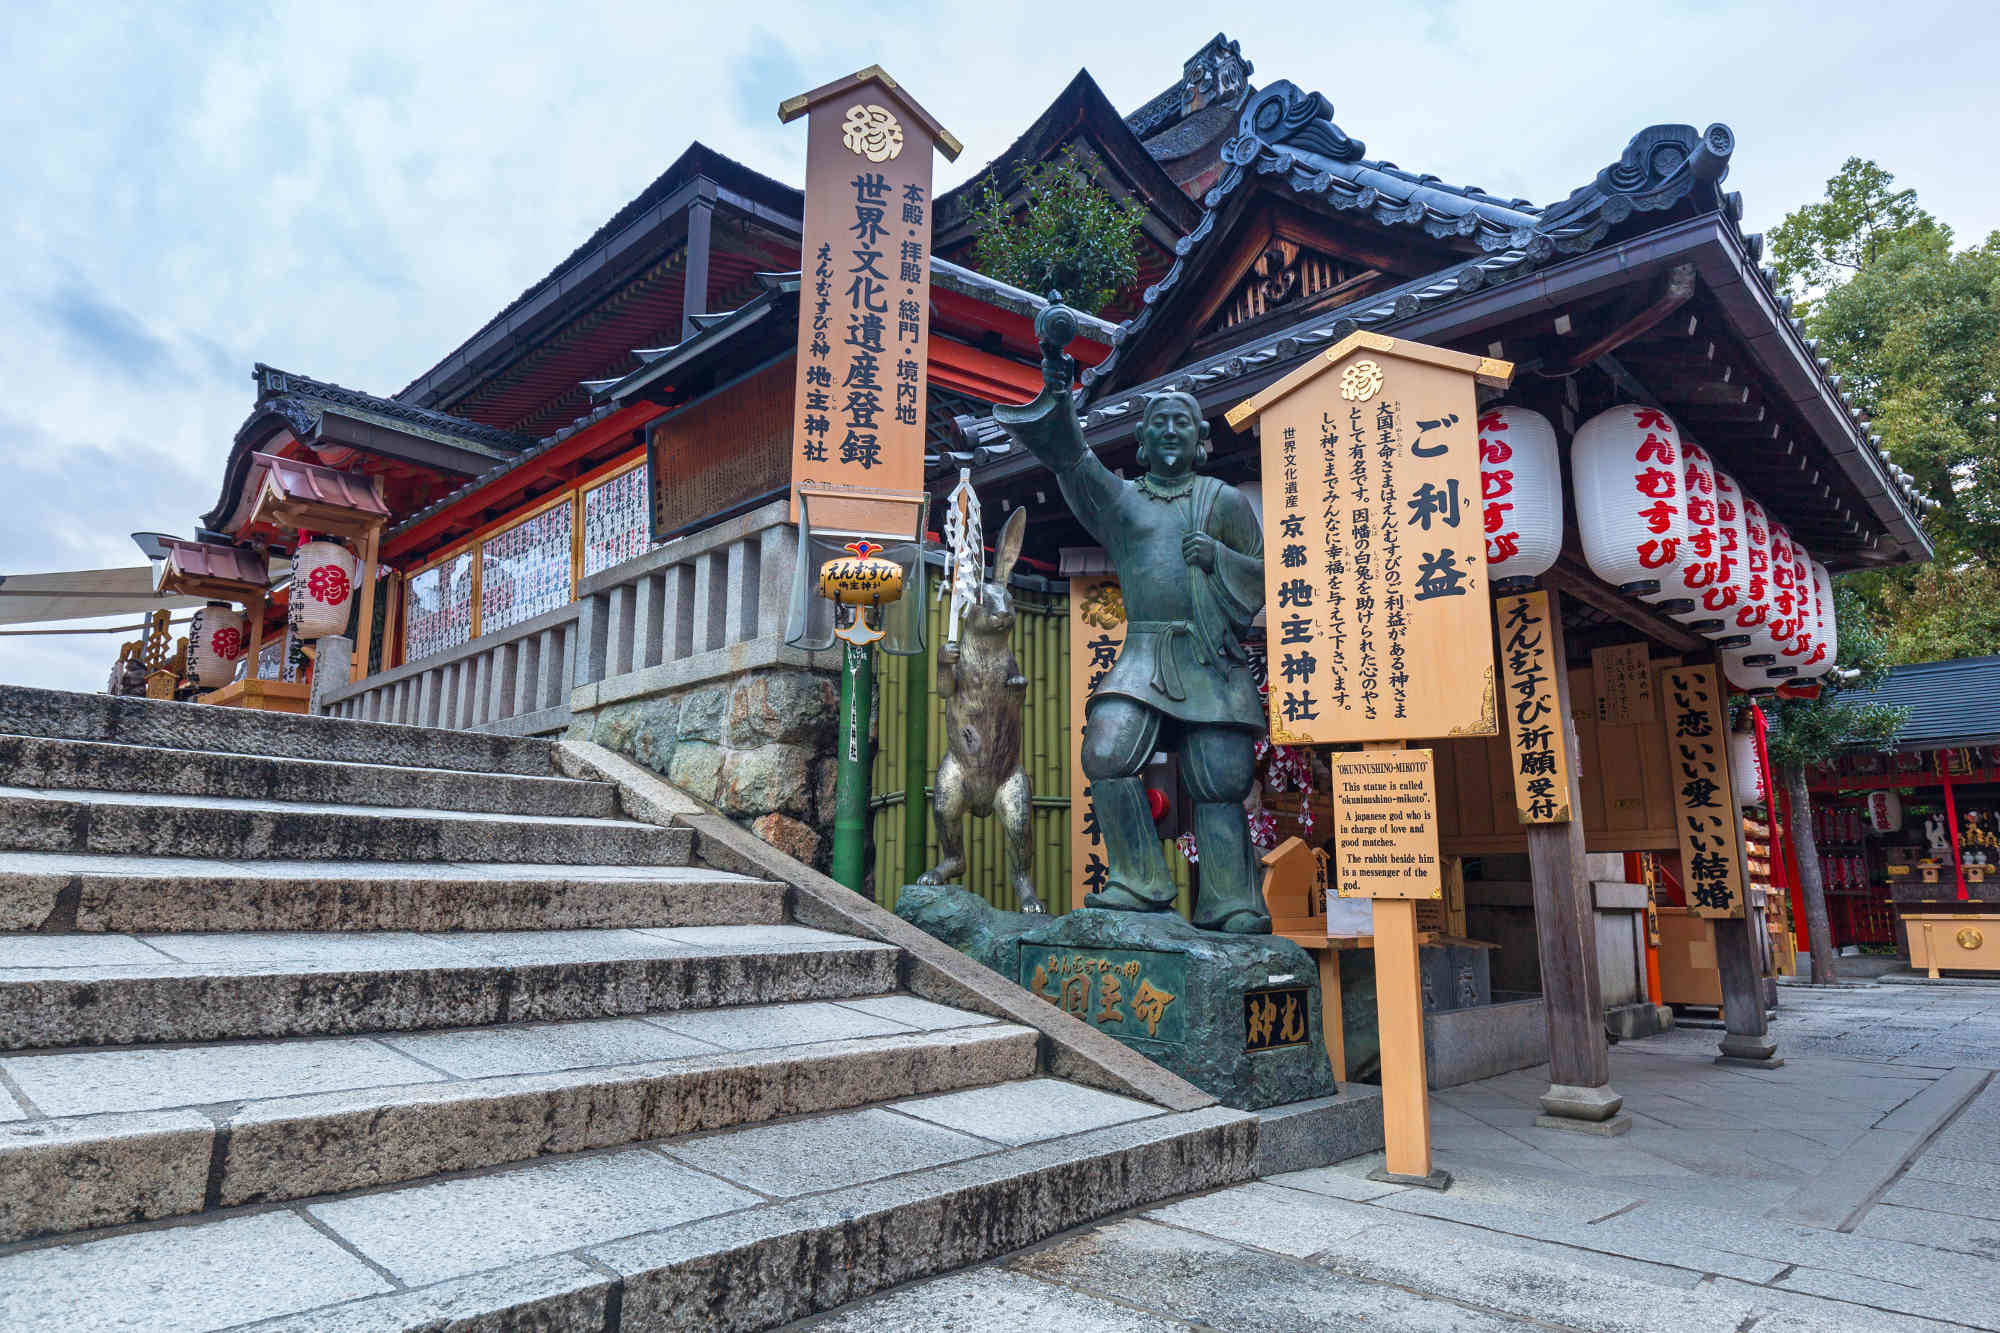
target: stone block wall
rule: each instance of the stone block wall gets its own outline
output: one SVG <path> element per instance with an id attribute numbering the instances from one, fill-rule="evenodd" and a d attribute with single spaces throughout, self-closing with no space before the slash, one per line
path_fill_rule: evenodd
<path id="1" fill-rule="evenodd" d="M 833 816 L 838 677 L 830 672 L 775 667 L 608 705 L 572 718 L 568 735 L 597 743 L 632 758 L 700 800 L 712 804 L 780 850 L 824 871 L 830 859 Z"/>

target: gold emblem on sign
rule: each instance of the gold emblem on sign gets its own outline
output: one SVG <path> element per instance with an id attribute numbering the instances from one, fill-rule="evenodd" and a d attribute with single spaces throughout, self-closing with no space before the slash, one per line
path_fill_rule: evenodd
<path id="1" fill-rule="evenodd" d="M 1956 935 L 1956 942 L 1961 948 L 1969 951 L 1979 949 L 1983 943 L 1983 933 L 1977 928 L 1968 926 L 1959 930 Z"/>
<path id="2" fill-rule="evenodd" d="M 1126 616 L 1120 586 L 1113 583 L 1103 583 L 1092 589 L 1083 599 L 1079 614 L 1085 622 L 1106 630 L 1116 628 L 1125 622 Z"/>
<path id="3" fill-rule="evenodd" d="M 878 104 L 856 104 L 846 111 L 842 126 L 842 142 L 847 149 L 871 162 L 879 163 L 895 159 L 902 151 L 904 140 L 900 124 L 892 112 Z"/>
<path id="4" fill-rule="evenodd" d="M 1347 401 L 1356 402 L 1368 401 L 1378 393 L 1384 381 L 1384 373 L 1379 363 L 1371 359 L 1364 359 L 1354 363 L 1342 372 L 1339 384 L 1342 397 Z"/>

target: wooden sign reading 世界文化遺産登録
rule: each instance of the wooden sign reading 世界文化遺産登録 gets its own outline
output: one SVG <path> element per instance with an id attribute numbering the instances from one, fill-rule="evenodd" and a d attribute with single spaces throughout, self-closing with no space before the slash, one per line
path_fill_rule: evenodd
<path id="1" fill-rule="evenodd" d="M 1330 756 L 1337 854 L 1335 870 L 1338 895 L 1345 898 L 1427 900 L 1443 897 L 1438 845 L 1437 812 L 1432 751 L 1425 749 L 1344 752 Z"/>
<path id="2" fill-rule="evenodd" d="M 1497 728 L 1491 611 L 1485 561 L 1475 383 L 1504 386 L 1513 372 L 1508 363 L 1359 331 L 1228 413 L 1233 429 L 1258 420 L 1265 491 L 1265 585 L 1269 631 L 1271 739 L 1279 744 L 1315 744 L 1494 734 Z"/>
<path id="3" fill-rule="evenodd" d="M 933 148 L 955 159 L 961 146 L 878 67 L 872 67 L 783 103 L 780 120 L 808 117 L 792 470 L 794 520 L 799 483 L 900 492 L 922 492 L 927 391 Z"/>
<path id="4" fill-rule="evenodd" d="M 1500 706 L 1507 718 L 1508 760 L 1513 776 L 1517 816 L 1521 824 L 1558 824 L 1572 819 L 1567 755 L 1566 720 L 1562 715 L 1556 672 L 1563 667 L 1554 657 L 1550 599 L 1545 591 L 1497 598 L 1496 607 L 1503 686 Z"/>
<path id="5" fill-rule="evenodd" d="M 1643 642 L 1594 648 L 1591 654 L 1591 667 L 1598 723 L 1612 725 L 1634 725 L 1652 721 L 1657 714 L 1649 649 Z"/>
<path id="6" fill-rule="evenodd" d="M 1069 655 L 1071 723 L 1069 728 L 1071 865 L 1070 906 L 1081 906 L 1085 895 L 1103 889 L 1108 871 L 1087 777 L 1081 772 L 1087 701 L 1101 679 L 1115 663 L 1126 638 L 1127 624 L 1120 583 L 1114 575 L 1073 575 L 1069 581 Z"/>
<path id="7" fill-rule="evenodd" d="M 1705 918 L 1743 918 L 1747 896 L 1740 813 L 1732 791 L 1721 690 L 1715 666 L 1668 666 L 1660 670 L 1662 704 L 1666 710 L 1667 732 L 1683 883 L 1688 908 Z"/>

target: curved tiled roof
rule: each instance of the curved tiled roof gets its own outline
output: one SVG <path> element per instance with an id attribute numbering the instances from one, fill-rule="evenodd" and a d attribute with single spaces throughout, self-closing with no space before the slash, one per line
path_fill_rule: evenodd
<path id="1" fill-rule="evenodd" d="M 1221 150 L 1228 171 L 1204 198 L 1205 211 L 1194 229 L 1177 244 L 1174 267 L 1143 295 L 1144 306 L 1124 329 L 1124 347 L 1145 337 L 1155 311 L 1206 257 L 1205 251 L 1231 198 L 1257 177 L 1271 178 L 1291 191 L 1387 227 L 1414 227 L 1435 238 L 1466 240 L 1488 254 L 1393 291 L 1405 304 L 1476 289 L 1559 255 L 1580 253 L 1597 245 L 1612 227 L 1639 212 L 1669 209 L 1700 188 L 1710 193 L 1727 172 L 1734 134 L 1719 124 L 1698 135 L 1691 126 L 1654 126 L 1633 137 L 1619 160 L 1560 204 L 1541 210 L 1523 199 L 1504 199 L 1473 186 L 1457 186 L 1365 156 L 1365 145 L 1337 127 L 1328 98 L 1282 79 L 1255 93 L 1243 107 L 1236 135 Z M 1089 395 L 1116 376 L 1121 358 L 1117 352 L 1082 378 Z"/>

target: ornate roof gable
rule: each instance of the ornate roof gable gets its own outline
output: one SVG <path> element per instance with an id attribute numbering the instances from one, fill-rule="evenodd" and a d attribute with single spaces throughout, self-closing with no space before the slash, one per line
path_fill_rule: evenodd
<path id="1" fill-rule="evenodd" d="M 1638 213 L 1662 213 L 1690 199 L 1695 210 L 1720 210 L 1735 220 L 1741 204 L 1718 190 L 1735 143 L 1731 130 L 1719 123 L 1700 133 L 1685 125 L 1651 126 L 1633 137 L 1618 160 L 1559 204 L 1540 209 L 1525 199 L 1503 199 L 1474 186 L 1456 186 L 1365 157 L 1365 145 L 1339 128 L 1329 99 L 1282 79 L 1253 94 L 1243 107 L 1238 133 L 1222 149 L 1227 174 L 1205 195 L 1202 219 L 1176 246 L 1176 260 L 1166 275 L 1144 293 L 1142 309 L 1128 323 L 1111 357 L 1082 377 L 1087 396 L 1117 376 L 1126 351 L 1147 339 L 1156 310 L 1208 259 L 1224 210 L 1249 180 L 1272 177 L 1292 192 L 1388 228 L 1413 227 L 1434 238 L 1474 243 L 1484 253 L 1387 292 L 1382 314 L 1405 313 L 1516 276 L 1555 257 L 1592 250 L 1617 226 Z"/>

